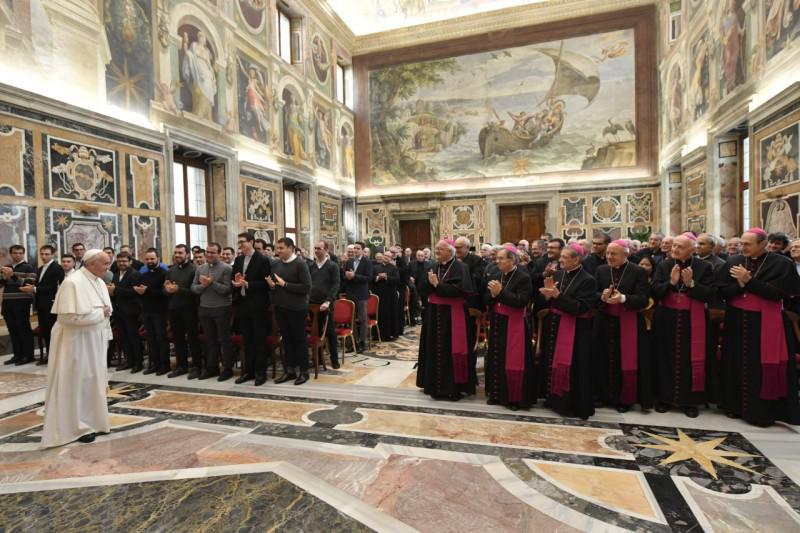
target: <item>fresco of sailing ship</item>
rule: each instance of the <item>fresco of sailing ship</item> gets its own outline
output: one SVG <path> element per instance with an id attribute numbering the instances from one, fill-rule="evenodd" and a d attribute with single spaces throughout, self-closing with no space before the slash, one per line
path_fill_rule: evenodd
<path id="1" fill-rule="evenodd" d="M 404 64 L 371 71 L 369 80 L 372 183 L 379 186 L 440 180 L 534 175 L 538 173 L 635 166 L 635 60 L 633 30 L 620 30 L 598 34 L 430 61 Z"/>

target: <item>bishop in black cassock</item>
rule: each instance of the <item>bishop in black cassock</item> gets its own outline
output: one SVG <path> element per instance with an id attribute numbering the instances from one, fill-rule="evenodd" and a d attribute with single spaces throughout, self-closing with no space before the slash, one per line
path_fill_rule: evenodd
<path id="1" fill-rule="evenodd" d="M 720 295 L 726 301 L 726 310 L 721 359 L 721 394 L 719 406 L 732 417 L 741 417 L 748 422 L 760 426 L 767 426 L 778 420 L 794 424 L 800 423 L 800 414 L 795 363 L 796 341 L 791 323 L 782 309 L 782 299 L 800 294 L 800 279 L 792 260 L 781 254 L 766 251 L 767 235 L 761 228 L 752 228 L 741 236 L 742 254 L 729 257 L 724 267 L 718 271 L 717 280 Z"/>
<path id="2" fill-rule="evenodd" d="M 514 411 L 521 407 L 527 408 L 536 403 L 536 388 L 534 363 L 530 340 L 531 336 L 527 314 L 527 308 L 531 293 L 531 280 L 525 268 L 520 265 L 518 252 L 513 247 L 497 252 L 499 271 L 488 278 L 487 288 L 483 296 L 484 302 L 489 312 L 489 338 L 485 366 L 487 403 L 507 405 Z"/>
<path id="3" fill-rule="evenodd" d="M 694 418 L 698 415 L 697 407 L 709 400 L 710 384 L 716 371 L 716 352 L 712 337 L 707 305 L 714 300 L 715 294 L 713 266 L 708 262 L 693 256 L 695 237 L 691 234 L 685 234 L 674 238 L 671 257 L 662 261 L 657 265 L 653 280 L 653 292 L 660 302 L 654 311 L 653 325 L 656 377 L 657 412 L 666 412 L 670 406 L 682 408 L 687 416 Z"/>
<path id="4" fill-rule="evenodd" d="M 547 397 L 546 404 L 563 416 L 575 416 L 586 419 L 594 414 L 593 377 L 591 364 L 593 311 L 598 299 L 595 280 L 582 266 L 581 260 L 586 251 L 579 244 L 570 244 L 561 251 L 560 268 L 551 278 L 544 279 L 544 286 L 540 291 L 549 305 L 549 312 L 543 321 L 539 342 L 542 396 Z"/>
<path id="5" fill-rule="evenodd" d="M 429 269 L 420 295 L 427 301 L 421 330 L 418 362 L 417 385 L 434 398 L 459 399 L 462 393 L 470 395 L 475 393 L 477 383 L 476 362 L 472 343 L 468 342 L 468 318 L 467 299 L 474 294 L 468 266 L 456 259 L 452 241 L 440 241 L 435 248 L 436 264 Z"/>
<path id="6" fill-rule="evenodd" d="M 607 246 L 607 264 L 599 266 L 596 272 L 596 289 L 601 300 L 600 311 L 594 323 L 595 373 L 596 394 L 600 402 L 617 406 L 619 412 L 626 412 L 634 403 L 639 403 L 643 410 L 650 409 L 653 405 L 651 355 L 644 318 L 640 312 L 649 305 L 649 287 L 646 270 L 628 260 L 629 251 L 626 240 L 618 240 Z"/>

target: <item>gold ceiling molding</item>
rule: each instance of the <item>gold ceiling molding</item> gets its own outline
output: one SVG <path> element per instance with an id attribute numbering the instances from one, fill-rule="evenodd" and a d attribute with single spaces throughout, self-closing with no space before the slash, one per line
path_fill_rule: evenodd
<path id="1" fill-rule="evenodd" d="M 312 15 L 320 25 L 324 27 L 332 35 L 339 45 L 352 53 L 356 37 L 349 27 L 330 6 L 326 1 L 316 0 L 301 0 L 300 3 L 305 7 L 306 11 Z"/>
<path id="2" fill-rule="evenodd" d="M 602 2 L 595 0 L 551 0 L 547 2 L 519 6 L 403 28 L 372 34 L 354 37 L 351 51 L 353 56 L 432 42 L 436 42 L 485 33 L 574 18 L 635 7 L 656 4 L 658 0 L 606 0 Z M 329 6 L 324 2 L 328 12 L 332 12 Z"/>

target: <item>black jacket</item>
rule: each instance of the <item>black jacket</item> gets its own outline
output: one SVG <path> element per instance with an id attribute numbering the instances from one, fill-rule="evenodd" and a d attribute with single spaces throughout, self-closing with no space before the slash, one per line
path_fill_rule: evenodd
<path id="1" fill-rule="evenodd" d="M 121 282 L 120 279 L 120 271 L 115 272 L 112 279 L 112 284 L 115 286 L 114 293 L 111 298 L 114 314 L 129 316 L 135 316 L 139 314 L 141 309 L 139 296 L 132 288 L 141 283 L 141 274 L 129 267 Z"/>
<path id="2" fill-rule="evenodd" d="M 178 285 L 178 291 L 172 294 L 164 292 L 168 299 L 168 307 L 170 311 L 187 308 L 196 309 L 199 305 L 199 298 L 191 289 L 195 274 L 196 267 L 191 261 L 187 260 L 184 264 L 180 265 L 173 264 L 167 273 L 166 279 Z"/>
<path id="3" fill-rule="evenodd" d="M 349 258 L 346 265 L 345 272 L 353 270 L 355 274 L 352 280 L 344 279 L 344 288 L 348 299 L 355 301 L 367 300 L 369 297 L 369 289 L 373 274 L 373 267 L 372 263 L 369 259 L 362 256 L 357 269 L 354 268 L 355 262 L 354 258 Z"/>
<path id="4" fill-rule="evenodd" d="M 0 286 L 4 287 L 2 302 L 2 306 L 18 304 L 30 305 L 33 296 L 23 292 L 18 289 L 24 284 L 31 284 L 34 280 L 31 274 L 35 274 L 35 268 L 25 261 L 23 261 L 13 267 L 13 273 L 8 280 L 0 275 Z"/>
<path id="5" fill-rule="evenodd" d="M 163 288 L 167 272 L 164 268 L 157 266 L 153 269 L 140 273 L 139 284 L 147 286 L 147 290 L 139 297 L 142 305 L 142 312 L 161 313 L 166 313 L 168 309 L 168 303 L 167 298 L 163 292 Z"/>
<path id="6" fill-rule="evenodd" d="M 64 279 L 65 276 L 63 268 L 55 261 L 53 261 L 42 276 L 42 266 L 37 269 L 35 299 L 37 309 L 48 312 L 49 313 L 59 286 Z"/>
<path id="7" fill-rule="evenodd" d="M 258 251 L 254 251 L 245 273 L 244 269 L 244 256 L 240 255 L 235 258 L 233 266 L 231 279 L 233 280 L 237 273 L 242 274 L 249 285 L 245 290 L 245 296 L 241 294 L 243 288 L 232 287 L 233 304 L 250 313 L 266 313 L 270 301 L 269 290 L 265 278 L 271 275 L 272 269 L 269 260 Z"/>

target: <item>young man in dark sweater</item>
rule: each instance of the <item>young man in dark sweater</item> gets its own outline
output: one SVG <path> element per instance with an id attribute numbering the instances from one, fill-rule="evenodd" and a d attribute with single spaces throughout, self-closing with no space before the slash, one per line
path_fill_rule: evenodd
<path id="1" fill-rule="evenodd" d="M 162 375 L 170 372 L 169 347 L 167 336 L 167 301 L 163 291 L 164 283 L 166 279 L 166 270 L 159 265 L 158 250 L 151 248 L 146 251 L 144 258 L 145 266 L 138 284 L 132 288 L 140 296 L 142 307 L 141 320 L 147 334 L 149 354 L 149 367 L 142 373 Z"/>
<path id="2" fill-rule="evenodd" d="M 337 340 L 333 320 L 333 313 L 334 303 L 338 296 L 340 284 L 340 269 L 338 264 L 330 258 L 328 244 L 324 241 L 319 241 L 314 246 L 314 260 L 309 262 L 311 282 L 310 304 L 321 304 L 321 311 L 328 311 L 328 321 L 326 333 L 332 366 L 335 370 L 340 367 L 338 360 Z"/>
<path id="3" fill-rule="evenodd" d="M 311 278 L 308 266 L 305 260 L 296 255 L 294 243 L 291 238 L 286 237 L 278 240 L 276 244 L 276 252 L 279 259 L 272 267 L 272 275 L 265 278 L 271 290 L 270 298 L 275 307 L 275 312 L 283 340 L 284 350 L 284 374 L 276 379 L 274 383 L 282 383 L 294 379 L 294 385 L 301 385 L 309 379 L 308 370 L 309 356 L 305 328 L 308 314 L 309 296 L 311 289 Z"/>
<path id="4" fill-rule="evenodd" d="M 195 274 L 196 267 L 190 260 L 186 244 L 177 244 L 174 250 L 173 264 L 167 273 L 163 291 L 168 299 L 168 315 L 175 346 L 176 368 L 167 375 L 171 378 L 189 373 L 188 379 L 197 379 L 202 369 L 202 354 L 198 334 L 198 297 L 191 289 Z M 190 371 L 188 356 L 190 352 L 192 365 Z"/>

